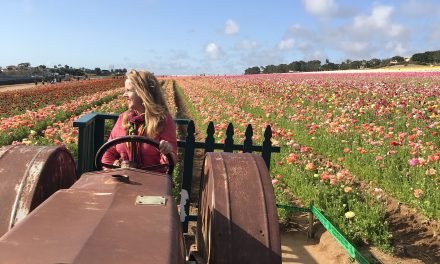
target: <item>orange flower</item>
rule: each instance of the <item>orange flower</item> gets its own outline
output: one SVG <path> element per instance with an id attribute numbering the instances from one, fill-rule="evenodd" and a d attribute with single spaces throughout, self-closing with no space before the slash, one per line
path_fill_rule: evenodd
<path id="1" fill-rule="evenodd" d="M 299 156 L 299 155 L 292 153 L 291 153 L 287 159 L 287 161 L 290 165 L 291 164 L 297 160 Z"/>
<path id="2" fill-rule="evenodd" d="M 310 170 L 315 170 L 316 168 L 316 167 L 313 163 L 309 162 L 305 167 L 305 170 L 312 171 Z"/>
<path id="3" fill-rule="evenodd" d="M 424 194 L 423 190 L 419 189 L 415 189 L 414 192 L 414 196 L 418 199 L 422 198 Z"/>

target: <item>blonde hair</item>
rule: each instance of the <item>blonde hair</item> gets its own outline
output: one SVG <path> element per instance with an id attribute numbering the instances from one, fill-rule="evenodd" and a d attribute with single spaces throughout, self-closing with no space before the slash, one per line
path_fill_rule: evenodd
<path id="1" fill-rule="evenodd" d="M 162 128 L 162 123 L 166 118 L 170 114 L 162 92 L 162 88 L 156 77 L 151 73 L 147 71 L 141 71 L 131 70 L 126 74 L 126 78 L 131 82 L 137 95 L 142 99 L 143 105 L 145 108 L 145 129 L 143 135 L 154 139 L 159 133 Z M 130 125 L 128 121 L 128 112 L 126 112 L 123 119 L 123 127 L 128 128 Z"/>

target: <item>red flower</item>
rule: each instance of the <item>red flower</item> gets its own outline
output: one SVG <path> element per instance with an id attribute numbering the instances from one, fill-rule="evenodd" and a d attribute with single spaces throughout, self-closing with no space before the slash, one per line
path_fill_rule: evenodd
<path id="1" fill-rule="evenodd" d="M 401 146 L 401 143 L 396 141 L 390 141 L 389 145 L 392 146 Z"/>

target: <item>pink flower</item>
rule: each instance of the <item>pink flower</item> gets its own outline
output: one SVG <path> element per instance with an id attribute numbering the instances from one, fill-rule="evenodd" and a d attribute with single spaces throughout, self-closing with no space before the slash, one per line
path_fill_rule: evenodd
<path id="1" fill-rule="evenodd" d="M 272 185 L 274 185 L 278 184 L 278 179 L 273 179 L 272 181 Z"/>
<path id="2" fill-rule="evenodd" d="M 419 160 L 417 158 L 413 158 L 409 160 L 408 161 L 409 165 L 412 166 L 417 166 L 419 164 Z"/>

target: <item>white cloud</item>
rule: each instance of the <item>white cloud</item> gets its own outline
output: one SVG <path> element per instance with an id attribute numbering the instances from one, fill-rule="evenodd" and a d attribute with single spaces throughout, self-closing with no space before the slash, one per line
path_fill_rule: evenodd
<path id="1" fill-rule="evenodd" d="M 214 43 L 210 43 L 205 47 L 205 51 L 208 56 L 209 57 L 213 59 L 217 59 L 218 58 L 222 55 L 222 51 L 221 50 L 218 46 L 218 45 Z"/>
<path id="2" fill-rule="evenodd" d="M 237 23 L 234 20 L 230 19 L 228 20 L 227 20 L 225 25 L 224 32 L 225 34 L 230 35 L 234 35 L 239 33 L 239 27 Z"/>
<path id="3" fill-rule="evenodd" d="M 289 38 L 287 39 L 281 40 L 278 44 L 278 49 L 283 50 L 287 50 L 293 48 L 295 42 L 294 38 Z"/>
<path id="4" fill-rule="evenodd" d="M 278 50 L 274 49 L 261 49 L 257 50 L 253 50 L 249 52 L 243 53 L 241 54 L 240 58 L 240 62 L 247 68 L 248 67 L 259 66 L 266 66 L 270 64 L 272 64 L 276 65 L 282 63 L 287 63 L 284 61 L 284 57 Z"/>
<path id="5" fill-rule="evenodd" d="M 314 15 L 323 16 L 329 16 L 332 14 L 337 12 L 338 8 L 338 7 L 334 0 L 303 0 L 303 3 L 306 11 Z"/>
<path id="6" fill-rule="evenodd" d="M 369 34 L 373 36 L 380 34 L 390 37 L 399 37 L 405 35 L 405 28 L 403 25 L 392 22 L 392 16 L 394 9 L 392 6 L 377 6 L 373 8 L 371 15 L 367 16 L 357 16 L 354 18 L 352 27 L 354 31 L 354 33 L 358 33 L 362 35 Z"/>
<path id="7" fill-rule="evenodd" d="M 424 1 L 416 0 L 407 0 L 405 1 L 399 1 L 400 5 L 400 9 L 402 13 L 406 16 L 420 17 L 433 16 L 435 17 L 436 15 L 440 14 L 440 8 L 438 4 L 438 0 L 422 0 Z"/>
<path id="8" fill-rule="evenodd" d="M 257 47 L 257 43 L 256 41 L 248 40 L 242 40 L 239 45 L 240 50 L 241 49 L 245 49 L 248 50 L 253 49 Z"/>
<path id="9" fill-rule="evenodd" d="M 346 51 L 352 53 L 364 53 L 368 48 L 368 44 L 369 43 L 365 42 L 349 41 L 345 41 L 341 43 L 341 48 Z"/>
<path id="10" fill-rule="evenodd" d="M 391 42 L 386 43 L 385 48 L 391 51 L 394 57 L 394 55 L 404 56 L 407 56 L 408 50 L 404 48 L 402 43 L 398 42 L 394 42 L 390 41 Z"/>
<path id="11" fill-rule="evenodd" d="M 354 27 L 359 28 L 371 27 L 382 28 L 389 24 L 390 18 L 391 15 L 393 11 L 393 7 L 391 6 L 376 6 L 373 10 L 371 15 L 369 16 L 358 16 L 354 18 Z"/>

